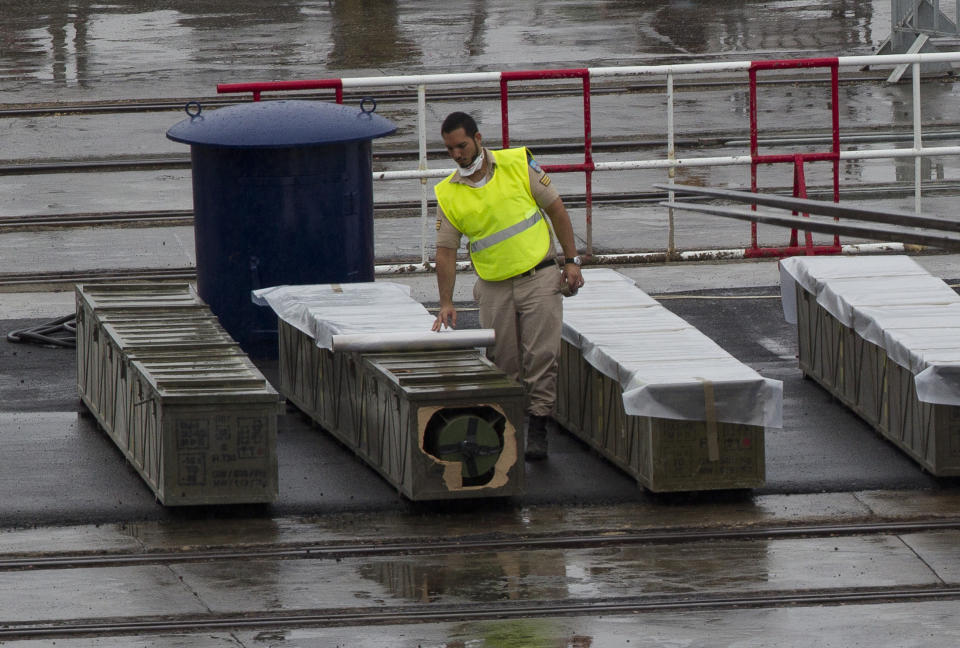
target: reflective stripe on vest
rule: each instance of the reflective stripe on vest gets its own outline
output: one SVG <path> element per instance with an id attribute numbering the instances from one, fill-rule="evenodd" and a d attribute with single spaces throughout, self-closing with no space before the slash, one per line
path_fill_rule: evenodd
<path id="1" fill-rule="evenodd" d="M 496 166 L 492 177 L 481 188 L 451 181 L 453 174 L 435 186 L 434 190 L 441 208 L 452 225 L 469 239 L 468 247 L 475 270 L 481 278 L 491 281 L 498 281 L 518 275 L 536 266 L 548 253 L 550 245 L 549 228 L 531 192 L 526 148 L 492 151 Z"/>
<path id="2" fill-rule="evenodd" d="M 475 253 L 501 242 L 534 226 L 544 217 L 538 207 L 535 212 L 524 220 L 488 236 L 471 242 L 469 248 L 471 253 Z"/>

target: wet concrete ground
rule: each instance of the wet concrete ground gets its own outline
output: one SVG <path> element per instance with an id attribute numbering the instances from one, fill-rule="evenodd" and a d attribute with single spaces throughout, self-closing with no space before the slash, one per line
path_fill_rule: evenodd
<path id="1" fill-rule="evenodd" d="M 435 509 L 405 504 L 375 473 L 293 411 L 281 434 L 281 499 L 275 507 L 172 511 L 160 507 L 109 441 L 78 409 L 71 363 L 58 351 L 0 345 L 0 560 L 34 555 L 126 552 L 475 537 L 493 530 L 505 536 L 955 518 L 960 510 L 954 482 L 932 479 L 798 374 L 791 334 L 777 311 L 774 262 L 624 268 L 647 292 L 685 297 L 664 302 L 763 374 L 786 381 L 788 427 L 768 433 L 768 488 L 763 491 L 715 497 L 655 498 L 565 434 L 554 434 L 551 461 L 529 469 L 525 498 Z M 284 0 L 265 12 L 260 2 L 157 3 L 12 0 L 0 11 L 0 101 L 7 103 L 210 96 L 218 82 L 325 77 L 870 53 L 890 29 L 888 1 L 751 2 L 637 2 L 336 2 Z M 502 601 L 601 601 L 677 595 L 716 596 L 753 592 L 956 586 L 959 579 L 956 530 L 829 538 L 758 539 L 700 544 L 324 559 L 197 561 L 181 564 L 0 572 L 0 632 L 13 623 L 53 623 L 58 620 L 231 612 L 283 613 L 451 604 L 466 606 Z M 570 647 L 601 646 L 956 646 L 959 642 L 955 600 L 925 602 L 698 610 L 316 628 L 57 638 L 59 647 L 156 646 Z M 191 228 L 0 233 L 0 272 L 193 265 Z M 162 136 L 183 114 L 173 111 L 130 116 L 16 118 L 2 120 L 4 162 L 186 153 Z M 0 211 L 5 215 L 191 207 L 189 172 L 0 176 Z M 595 241 L 602 251 L 662 249 L 666 236 L 663 212 L 655 207 L 610 208 L 596 212 Z M 596 136 L 663 139 L 662 98 L 640 94 L 596 99 Z M 689 136 L 745 129 L 744 92 L 740 89 L 685 93 L 679 102 L 678 125 Z M 853 85 L 845 93 L 842 128 L 901 128 L 910 121 L 904 86 Z M 513 137 L 537 142 L 578 126 L 579 108 L 572 99 L 517 101 Z M 789 89 L 764 96 L 763 125 L 818 128 L 823 97 L 813 90 Z M 0 293 L 0 331 L 73 310 L 71 293 Z M 680 218 L 678 244 L 686 249 L 742 246 L 748 238 L 746 225 Z M 414 218 L 377 222 L 377 260 L 419 256 L 419 222 Z M 845 166 L 845 182 L 890 182 L 913 178 L 912 164 L 876 161 Z M 926 87 L 926 121 L 953 125 L 954 83 Z M 703 173 L 691 170 L 680 181 L 743 185 L 749 171 L 742 167 Z M 597 177 L 604 191 L 647 189 L 663 174 Z M 951 281 L 960 275 L 955 256 L 919 257 L 935 274 Z M 410 146 L 410 107 L 384 107 L 405 133 L 383 145 Z M 433 277 L 403 278 L 422 302 L 435 301 Z M 957 164 L 949 159 L 931 163 L 924 177 L 955 180 Z M 378 188 L 378 199 L 417 197 L 414 183 Z M 496 133 L 496 103 L 480 100 L 471 106 Z M 952 214 L 952 198 L 929 196 L 924 209 Z M 437 123 L 460 103 L 437 102 L 427 117 Z M 457 300 L 469 302 L 470 277 L 459 278 Z M 52 646 L 50 638 L 7 642 L 18 647 Z M 579 177 L 563 177 L 564 193 L 583 191 Z M 771 174 L 762 181 L 787 186 L 790 174 Z M 574 209 L 578 236 L 584 237 L 583 210 Z M 809 171 L 811 182 L 825 182 L 820 169 Z M 721 149 L 723 154 L 743 152 L 741 143 Z"/>
<path id="2" fill-rule="evenodd" d="M 0 56 L 0 89 L 3 103 L 94 101 L 150 97 L 210 98 L 220 82 L 534 68 L 600 66 L 869 53 L 889 33 L 889 2 L 826 0 L 808 6 L 778 0 L 758 7 L 738 2 L 711 2 L 708 17 L 698 15 L 698 2 L 548 2 L 527 6 L 492 0 L 467 3 L 339 3 L 287 0 L 268 16 L 259 16 L 257 3 L 206 2 L 202 8 L 175 2 L 145 8 L 132 3 L 13 2 L 0 21 L 10 45 Z M 83 115 L 60 114 L 2 119 L 5 145 L 0 160 L 16 163 L 85 158 L 186 155 L 188 148 L 165 139 L 166 130 L 185 116 L 176 110 L 135 114 Z M 190 171 L 166 170 L 116 173 L 0 176 L 3 215 L 191 208 Z M 738 86 L 678 88 L 676 118 L 679 157 L 741 155 L 747 153 L 746 75 Z M 596 95 L 592 104 L 594 141 L 635 140 L 662 143 L 632 153 L 596 154 L 598 162 L 664 156 L 666 120 L 664 91 Z M 909 84 L 887 86 L 875 80 L 845 83 L 841 97 L 841 133 L 906 131 L 912 123 Z M 829 122 L 826 85 L 762 88 L 759 126 L 763 136 L 805 131 L 826 134 Z M 583 131 L 579 97 L 511 99 L 511 131 L 514 142 L 534 145 Z M 651 205 L 597 208 L 593 214 L 596 252 L 624 252 L 618 241 L 604 235 L 603 222 L 628 223 L 642 234 L 639 250 L 664 250 L 668 242 L 665 210 Z M 746 225 L 689 214 L 677 215 L 676 245 L 687 250 L 740 247 L 750 239 Z M 490 143 L 498 142 L 500 109 L 496 99 L 447 100 L 428 97 L 428 131 L 434 133 L 446 113 L 462 108 L 475 112 Z M 843 164 L 842 186 L 912 181 L 913 161 L 870 160 Z M 954 131 L 955 85 L 947 80 L 924 87 L 924 122 L 932 127 Z M 397 135 L 376 141 L 375 148 L 415 148 L 415 108 L 412 102 L 383 102 L 379 111 L 399 124 Z M 677 182 L 746 187 L 748 167 L 681 168 Z M 595 193 L 649 190 L 665 172 L 595 173 Z M 377 182 L 377 201 L 419 200 L 419 182 Z M 960 174 L 953 157 L 925 161 L 924 179 L 955 184 Z M 762 169 L 760 182 L 763 187 L 790 187 L 792 169 Z M 808 165 L 809 186 L 829 185 L 829 165 Z M 555 178 L 564 194 L 583 192 L 583 179 L 577 174 Z M 416 219 L 402 219 L 381 224 L 380 235 L 421 227 Z M 699 138 L 722 134 L 741 142 L 709 149 L 697 144 Z M 950 213 L 950 203 L 930 195 L 923 204 L 930 213 Z M 571 210 L 582 242 L 586 237 L 585 211 Z M 542 155 L 543 163 L 578 162 L 577 155 Z M 769 229 L 761 234 L 763 244 L 780 245 L 784 235 Z M 911 196 L 887 199 L 883 206 L 912 208 Z M 420 242 L 400 251 L 405 259 L 420 257 Z M 442 157 L 430 162 L 435 169 L 450 166 Z M 377 168 L 413 168 L 389 162 Z"/>
<path id="3" fill-rule="evenodd" d="M 45 101 L 58 89 L 61 100 L 79 97 L 185 96 L 208 91 L 219 81 L 333 77 L 345 73 L 425 72 L 499 69 L 519 63 L 535 68 L 610 64 L 623 65 L 662 60 L 686 60 L 718 54 L 803 56 L 835 49 L 848 54 L 870 52 L 890 31 L 889 3 L 882 0 L 831 0 L 801 5 L 787 0 L 773 0 L 758 7 L 731 0 L 712 2 L 707 13 L 695 2 L 547 1 L 530 4 L 491 0 L 452 3 L 429 0 L 418 2 L 331 2 L 323 0 L 281 0 L 267 12 L 257 0 L 215 0 L 199 4 L 176 0 L 147 6 L 127 0 L 107 4 L 61 0 L 13 0 L 6 4 L 0 24 L 9 44 L 0 60 L 0 82 L 21 101 Z"/>
<path id="4" fill-rule="evenodd" d="M 152 617 L 206 619 L 225 613 L 341 615 L 406 610 L 460 609 L 463 620 L 424 624 L 367 624 L 355 628 L 345 619 L 339 627 L 182 633 L 166 636 L 89 639 L 57 637 L 60 646 L 365 646 L 543 646 L 768 645 L 771 639 L 784 646 L 949 645 L 960 637 L 951 602 L 858 604 L 824 608 L 799 605 L 753 609 L 686 609 L 681 602 L 734 596 L 844 592 L 888 588 L 943 588 L 959 583 L 957 531 L 929 531 L 847 537 L 721 540 L 582 548 L 444 552 L 376 557 L 198 559 L 168 565 L 68 568 L 0 573 L 1 634 L 71 620 L 136 621 Z M 652 530 L 692 529 L 711 530 L 932 519 L 958 506 L 955 494 L 876 492 L 755 497 L 751 502 L 695 504 L 667 508 L 651 505 L 533 507 L 487 512 L 485 529 L 477 528 L 475 512 L 452 512 L 422 518 L 390 513 L 207 522 L 149 523 L 13 530 L 0 533 L 0 559 L 98 554 L 118 556 L 226 548 L 255 550 L 312 547 L 319 551 L 372 542 L 379 546 L 442 539 L 465 542 L 486 537 L 492 527 L 501 539 L 575 536 L 582 533 L 612 537 Z M 495 604 L 605 604 L 630 602 L 652 604 L 640 613 L 469 620 L 472 610 Z M 659 600 L 675 600 L 680 609 L 666 612 L 651 605 Z M 43 645 L 38 641 L 11 641 L 12 646 Z"/>
<path id="5" fill-rule="evenodd" d="M 765 376 L 784 381 L 784 428 L 766 431 L 766 486 L 757 493 L 841 492 L 871 489 L 953 489 L 954 480 L 932 478 L 814 383 L 803 379 L 796 361 L 795 330 L 784 322 L 776 285 L 779 278 L 776 261 L 739 263 L 697 264 L 618 268 L 649 293 L 661 296 L 662 303 L 704 332 L 738 359 Z M 71 351 L 5 343 L 0 350 L 0 420 L 7 431 L 8 453 L 0 458 L 0 483 L 9 497 L 0 500 L 0 518 L 13 524 L 177 518 L 176 514 L 153 502 L 152 494 L 83 409 L 76 394 L 76 363 Z M 240 514 L 301 515 L 359 510 L 388 510 L 398 507 L 411 511 L 382 479 L 293 408 L 281 420 L 278 454 L 280 463 L 280 498 L 271 509 Z M 631 480 L 564 432 L 552 435 L 552 459 L 544 465 L 529 464 L 526 493 L 509 504 L 527 504 L 635 502 L 649 499 Z M 0 293 L 0 308 L 10 319 L 0 322 L 0 333 L 38 323 L 73 311 L 71 293 Z M 161 246 L 149 254 L 139 247 L 154 230 L 117 230 L 116 250 L 132 250 L 131 265 L 155 263 L 155 259 L 188 258 L 178 246 Z M 57 232 L 24 238 L 18 253 L 35 255 L 55 267 Z M 435 277 L 429 275 L 383 277 L 409 285 L 415 298 L 429 305 L 436 303 Z M 932 272 L 950 281 L 958 266 L 955 255 L 917 256 Z M 455 298 L 465 308 L 471 307 L 472 275 L 459 276 Z M 268 379 L 276 375 L 275 360 L 257 359 Z M 45 472 L 44 489 L 39 492 L 30 476 Z M 467 310 L 462 326 L 476 326 L 475 314 Z M 0 273 L 16 268 L 0 266 Z"/>
<path id="6" fill-rule="evenodd" d="M 375 473 L 294 410 L 283 416 L 279 442 L 281 497 L 275 506 L 174 510 L 162 508 L 91 418 L 80 414 L 71 351 L 4 344 L 0 364 L 0 423 L 5 449 L 0 458 L 0 517 L 9 531 L 0 535 L 0 554 L 75 553 L 182 547 L 265 545 L 421 537 L 470 537 L 487 531 L 520 536 L 542 532 L 605 531 L 956 517 L 958 509 L 952 480 L 933 480 L 813 384 L 799 378 L 792 329 L 781 320 L 775 261 L 620 268 L 744 362 L 785 383 L 785 429 L 767 431 L 767 487 L 750 493 L 680 498 L 649 497 L 624 475 L 563 432 L 551 435 L 551 460 L 528 467 L 526 495 L 509 500 L 437 507 L 408 504 Z M 954 535 L 930 532 L 903 536 L 719 544 L 608 550 L 509 552 L 472 556 L 468 564 L 447 558 L 323 561 L 265 561 L 30 572 L 0 572 L 0 591 L 28 592 L 0 602 L 6 621 L 32 624 L 66 618 L 140 617 L 161 614 L 271 613 L 430 604 L 434 600 L 467 606 L 515 594 L 514 601 L 571 600 L 583 603 L 678 594 L 712 596 L 757 591 L 948 585 L 955 582 Z M 763 645 L 769 635 L 783 645 L 864 645 L 879 632 L 893 645 L 918 638 L 912 620 L 922 623 L 926 634 L 916 645 L 952 645 L 951 602 L 843 606 L 771 608 L 748 610 L 597 615 L 336 628 L 189 634 L 174 638 L 140 637 L 134 645 L 185 646 L 446 646 L 661 645 L 666 640 L 694 646 L 721 637 L 721 644 Z M 72 311 L 71 293 L 0 293 L 0 311 L 14 318 L 0 322 L 0 331 Z M 152 230 L 117 230 L 114 248 L 132 253 L 124 265 L 151 264 L 170 258 L 191 262 L 186 245 L 150 247 Z M 54 267 L 61 252 L 60 232 L 22 238 L 17 250 Z M 390 277 L 410 285 L 415 297 L 430 304 L 436 297 L 433 276 Z M 958 266 L 956 255 L 916 257 L 932 272 L 948 279 Z M 132 639 L 62 639 L 58 646 L 119 646 Z M 456 299 L 467 307 L 472 279 L 459 277 Z"/>
<path id="7" fill-rule="evenodd" d="M 275 506 L 164 510 L 91 418 L 79 414 L 72 361 L 62 351 L 4 344 L 0 366 L 0 423 L 5 451 L 0 457 L 0 520 L 0 559 L 193 548 L 275 547 L 429 539 L 467 540 L 492 533 L 508 538 L 586 533 L 605 534 L 648 530 L 737 528 L 956 518 L 959 508 L 952 480 L 933 480 L 812 384 L 799 379 L 790 328 L 782 322 L 775 288 L 776 262 L 620 268 L 759 372 L 785 381 L 785 429 L 767 432 L 767 488 L 753 492 L 688 497 L 652 497 L 564 432 L 551 435 L 551 460 L 527 468 L 527 494 L 510 500 L 431 506 L 405 503 L 381 478 L 295 411 L 283 416 L 279 440 L 281 497 Z M 458 606 L 463 620 L 306 628 L 292 621 L 270 630 L 185 632 L 171 636 L 57 638 L 59 646 L 403 646 L 543 646 L 768 645 L 772 636 L 780 646 L 954 645 L 958 631 L 952 617 L 955 601 L 770 607 L 537 616 L 485 621 L 467 619 L 470 607 L 501 603 L 539 605 L 648 604 L 659 597 L 719 597 L 901 588 L 942 588 L 958 584 L 956 531 L 822 538 L 763 539 L 579 549 L 523 550 L 371 558 L 195 560 L 180 564 L 0 572 L 0 632 L 15 626 L 186 615 L 198 622 L 222 613 L 335 615 Z M 0 329 L 64 312 L 70 293 L 0 293 L 0 311 L 28 319 L 4 320 Z M 958 267 L 955 255 L 917 257 L 933 272 L 942 276 Z M 401 277 L 425 303 L 433 300 L 433 276 Z M 53 254 L 41 235 L 32 236 L 34 255 Z M 457 299 L 465 304 L 472 280 L 461 276 Z M 47 640 L 11 641 L 14 646 L 50 645 Z M 126 230 L 131 245 L 145 232 Z"/>

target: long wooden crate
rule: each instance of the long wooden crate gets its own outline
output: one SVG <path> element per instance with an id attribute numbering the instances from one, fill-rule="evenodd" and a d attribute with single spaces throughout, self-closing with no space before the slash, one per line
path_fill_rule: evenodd
<path id="1" fill-rule="evenodd" d="M 281 319 L 279 323 L 279 358 L 280 390 L 288 399 L 358 455 L 410 500 L 434 500 L 517 495 L 522 492 L 524 474 L 522 429 L 524 398 L 523 388 L 496 368 L 478 350 L 428 351 L 378 353 L 334 352 L 317 346 L 315 339 Z"/>
<path id="2" fill-rule="evenodd" d="M 278 494 L 276 443 L 277 418 L 282 400 L 188 284 L 133 284 L 77 286 L 78 392 L 82 401 L 164 505 L 194 505 L 273 502 Z"/>
<path id="3" fill-rule="evenodd" d="M 890 358 L 884 349 L 863 338 L 852 328 L 843 324 L 816 302 L 816 296 L 797 285 L 798 339 L 807 341 L 811 353 L 805 356 L 802 343 L 799 363 L 802 371 L 866 421 L 879 433 L 897 446 L 935 476 L 960 476 L 960 407 L 921 402 L 918 397 L 913 373 Z M 834 354 L 833 362 L 814 362 L 809 358 Z M 815 304 L 809 309 L 801 308 L 801 302 Z M 831 370 L 838 365 L 843 371 Z"/>
<path id="4" fill-rule="evenodd" d="M 578 348 L 565 341 L 562 345 L 555 419 L 563 426 L 653 492 L 669 492 L 757 488 L 765 483 L 764 427 L 760 426 L 719 422 L 681 420 L 625 414 L 623 390 L 619 382 L 603 374 L 586 361 Z M 716 456 L 711 459 L 710 444 L 715 444 Z"/>
<path id="5" fill-rule="evenodd" d="M 554 416 L 560 424 L 653 492 L 690 491 L 756 488 L 765 484 L 765 424 L 779 425 L 778 415 L 782 398 L 779 383 L 765 379 L 730 356 L 693 327 L 665 309 L 638 288 L 626 277 L 610 270 L 586 270 L 586 285 L 579 295 L 564 302 L 564 332 L 559 365 L 558 392 Z M 626 406 L 627 391 L 655 387 L 660 391 L 631 402 L 631 410 Z M 671 377 L 666 379 L 660 369 L 667 368 Z M 776 401 L 770 411 L 763 403 Z"/>
<path id="6" fill-rule="evenodd" d="M 789 271 L 805 279 L 795 283 L 795 295 L 800 369 L 932 474 L 939 476 L 960 476 L 960 406 L 930 403 L 919 400 L 913 371 L 897 362 L 881 344 L 880 335 L 873 329 L 868 340 L 862 333 L 872 315 L 893 308 L 908 318 L 920 307 L 946 307 L 960 299 L 907 257 L 890 257 L 882 260 L 845 258 L 833 260 L 792 259 L 784 262 Z M 843 321 L 818 301 L 818 293 L 830 285 L 830 304 L 843 304 L 848 316 Z M 909 282 L 911 277 L 917 277 L 917 298 L 908 283 L 899 293 L 891 294 L 891 281 Z M 844 280 L 859 282 L 858 291 L 846 297 Z M 877 299 L 864 296 L 864 290 L 871 290 Z M 869 325 L 875 330 L 880 319 Z M 946 316 L 941 325 L 948 324 Z"/>

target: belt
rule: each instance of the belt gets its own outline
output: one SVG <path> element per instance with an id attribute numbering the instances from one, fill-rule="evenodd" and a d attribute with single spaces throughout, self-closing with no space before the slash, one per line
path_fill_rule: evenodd
<path id="1" fill-rule="evenodd" d="M 552 258 L 544 260 L 537 265 L 529 270 L 514 276 L 514 278 L 519 278 L 528 277 L 534 275 L 537 271 L 542 270 L 551 266 L 557 267 L 555 262 Z"/>

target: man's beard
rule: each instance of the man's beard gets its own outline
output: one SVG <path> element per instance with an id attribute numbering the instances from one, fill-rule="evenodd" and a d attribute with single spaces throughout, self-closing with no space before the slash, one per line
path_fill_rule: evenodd
<path id="1" fill-rule="evenodd" d="M 458 170 L 461 176 L 468 177 L 479 171 L 483 163 L 484 153 L 482 147 L 478 147 L 478 152 L 468 165 L 461 165 Z"/>

